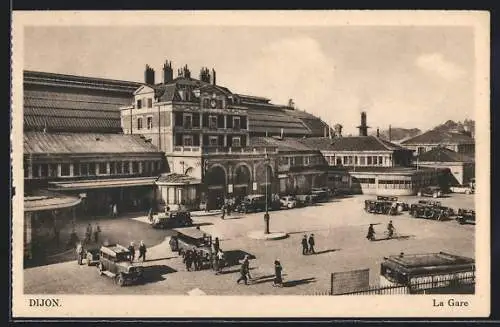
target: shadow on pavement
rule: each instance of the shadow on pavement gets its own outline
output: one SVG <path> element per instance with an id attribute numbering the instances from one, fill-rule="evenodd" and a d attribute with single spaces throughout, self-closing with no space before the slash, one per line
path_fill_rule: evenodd
<path id="1" fill-rule="evenodd" d="M 162 281 L 166 279 L 163 275 L 177 272 L 177 270 L 165 265 L 153 265 L 151 266 L 144 266 L 144 276 L 143 283 L 152 283 Z"/>
<path id="2" fill-rule="evenodd" d="M 250 281 L 252 285 L 253 284 L 259 284 L 263 283 L 270 282 L 274 281 L 275 276 L 274 274 L 270 274 L 270 275 L 255 277 Z M 282 274 L 282 277 L 286 276 L 288 274 Z"/>
<path id="3" fill-rule="evenodd" d="M 317 255 L 333 252 L 339 251 L 342 249 L 329 249 L 320 251 L 314 253 L 313 255 Z"/>
<path id="4" fill-rule="evenodd" d="M 170 260 L 168 259 L 178 258 L 178 256 L 173 256 L 171 257 L 158 258 L 152 259 L 148 259 L 144 262 L 152 262 L 164 260 Z"/>
<path id="5" fill-rule="evenodd" d="M 245 218 L 245 216 L 225 216 L 224 220 L 228 220 L 239 219 Z"/>
<path id="6" fill-rule="evenodd" d="M 193 226 L 195 227 L 202 226 L 206 226 L 213 225 L 213 223 L 209 222 L 202 222 L 198 223 L 193 223 L 192 227 Z"/>
<path id="7" fill-rule="evenodd" d="M 307 284 L 311 283 L 316 282 L 316 278 L 312 277 L 313 278 L 308 278 L 296 280 L 289 281 L 283 282 L 283 287 L 293 287 L 298 285 Z"/>
<path id="8" fill-rule="evenodd" d="M 223 270 L 218 273 L 221 275 L 235 273 L 240 271 L 239 267 L 238 269 Z M 249 270 L 253 270 L 255 269 L 254 267 L 250 267 Z"/>
<path id="9" fill-rule="evenodd" d="M 299 234 L 315 232 L 322 231 L 326 231 L 330 229 L 326 228 L 324 229 L 307 230 L 306 230 L 291 232 L 287 232 L 288 235 Z"/>
<path id="10" fill-rule="evenodd" d="M 245 255 L 249 255 L 249 259 L 256 259 L 255 255 L 249 253 L 242 250 L 227 250 L 229 251 L 224 251 L 224 256 L 227 263 L 230 266 L 236 265 L 240 263 L 239 261 L 243 259 L 244 259 Z"/>

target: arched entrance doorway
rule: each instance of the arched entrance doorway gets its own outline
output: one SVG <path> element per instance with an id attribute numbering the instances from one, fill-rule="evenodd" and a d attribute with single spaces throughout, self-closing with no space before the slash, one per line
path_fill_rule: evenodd
<path id="1" fill-rule="evenodd" d="M 216 209 L 220 208 L 224 202 L 225 193 L 226 185 L 226 173 L 224 169 L 220 166 L 212 166 L 207 172 L 205 176 L 205 184 L 207 187 L 207 207 L 209 210 Z"/>
<path id="2" fill-rule="evenodd" d="M 241 165 L 236 167 L 233 175 L 233 196 L 238 197 L 248 195 L 251 189 L 251 173 L 249 168 L 245 165 Z"/>

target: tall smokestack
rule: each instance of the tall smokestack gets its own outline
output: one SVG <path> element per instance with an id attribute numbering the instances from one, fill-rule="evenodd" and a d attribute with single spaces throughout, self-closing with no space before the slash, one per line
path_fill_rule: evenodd
<path id="1" fill-rule="evenodd" d="M 361 114 L 361 122 L 360 126 L 356 127 L 359 129 L 359 136 L 367 136 L 368 134 L 368 130 L 369 126 L 367 126 L 367 123 L 366 112 L 363 111 Z"/>
<path id="2" fill-rule="evenodd" d="M 212 85 L 216 85 L 216 73 L 215 69 L 212 68 L 212 73 L 210 77 L 210 80 Z"/>
<path id="3" fill-rule="evenodd" d="M 389 125 L 389 130 L 388 132 L 389 142 L 393 141 L 392 140 L 392 132 L 391 125 Z"/>
<path id="4" fill-rule="evenodd" d="M 377 138 L 381 137 L 380 136 L 379 128 L 377 128 L 376 133 Z"/>

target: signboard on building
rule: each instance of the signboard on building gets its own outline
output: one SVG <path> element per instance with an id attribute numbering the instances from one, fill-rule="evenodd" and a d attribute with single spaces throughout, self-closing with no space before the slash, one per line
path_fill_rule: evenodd
<path id="1" fill-rule="evenodd" d="M 233 184 L 228 184 L 228 193 L 233 193 Z"/>
<path id="2" fill-rule="evenodd" d="M 255 181 L 253 184 L 253 191 L 256 191 L 257 189 L 257 184 Z"/>
<path id="3" fill-rule="evenodd" d="M 369 269 L 361 269 L 359 270 L 355 270 L 344 272 L 337 272 L 331 274 L 331 294 L 334 295 L 343 294 L 363 290 L 369 288 Z"/>

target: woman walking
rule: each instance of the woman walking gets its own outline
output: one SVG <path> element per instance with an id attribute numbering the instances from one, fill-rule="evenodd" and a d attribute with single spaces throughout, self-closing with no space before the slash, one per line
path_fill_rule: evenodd
<path id="1" fill-rule="evenodd" d="M 277 258 L 274 263 L 275 274 L 275 278 L 273 282 L 273 287 L 281 287 L 283 286 L 282 273 L 282 269 L 283 269 L 279 260 Z"/>

